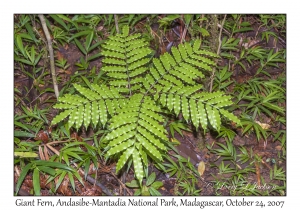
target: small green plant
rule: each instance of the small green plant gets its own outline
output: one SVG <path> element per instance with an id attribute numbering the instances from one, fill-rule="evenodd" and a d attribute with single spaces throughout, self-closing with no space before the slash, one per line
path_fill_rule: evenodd
<path id="1" fill-rule="evenodd" d="M 226 90 L 228 87 L 230 85 L 234 82 L 230 79 L 233 73 L 228 71 L 228 66 L 226 66 L 221 70 L 216 72 L 215 77 L 214 85 L 213 89 L 216 90 Z"/>
<path id="2" fill-rule="evenodd" d="M 56 191 L 62 182 L 64 177 L 68 174 L 70 182 L 75 192 L 75 188 L 74 175 L 83 185 L 83 181 L 79 174 L 74 168 L 67 166 L 64 164 L 56 162 L 39 160 L 33 160 L 28 164 L 24 167 L 21 173 L 16 186 L 16 193 L 18 193 L 22 183 L 24 180 L 27 174 L 31 171 L 33 172 L 33 182 L 34 194 L 36 195 L 40 195 L 40 173 L 49 175 L 49 182 L 53 180 L 54 180 L 55 177 L 59 176 L 58 183 L 57 181 L 56 187 Z"/>
<path id="3" fill-rule="evenodd" d="M 88 70 L 89 68 L 89 62 L 83 59 L 85 58 L 81 57 L 80 60 L 81 61 L 75 64 L 78 68 L 78 70 Z"/>
<path id="4" fill-rule="evenodd" d="M 268 135 L 267 131 L 261 127 L 258 123 L 254 121 L 252 117 L 245 115 L 241 119 L 241 123 L 243 126 L 243 134 L 251 134 L 249 133 L 255 132 L 256 137 L 257 141 L 261 140 L 262 136 L 264 140 L 266 140 Z"/>
<path id="5" fill-rule="evenodd" d="M 133 180 L 129 183 L 126 183 L 126 186 L 130 188 L 137 188 L 137 189 L 134 194 L 136 196 L 140 195 L 145 196 L 150 196 L 148 195 L 157 196 L 161 196 L 161 193 L 157 190 L 163 186 L 163 183 L 160 181 L 155 181 L 156 177 L 156 175 L 153 171 L 149 176 L 146 177 L 146 182 L 141 186 L 139 185 L 139 181 L 137 180 Z"/>
<path id="6" fill-rule="evenodd" d="M 171 122 L 169 125 L 170 131 L 172 138 L 175 138 L 174 133 L 175 131 L 181 135 L 183 138 L 183 135 L 181 131 L 181 130 L 190 131 L 192 131 L 188 128 L 187 124 L 186 124 L 181 121 L 173 121 L 175 122 Z"/>
<path id="7" fill-rule="evenodd" d="M 66 59 L 62 58 L 57 60 L 56 61 L 55 65 L 58 67 L 59 67 L 64 70 L 67 70 L 68 69 L 70 65 L 68 64 Z"/>
<path id="8" fill-rule="evenodd" d="M 195 168 L 193 164 L 187 159 L 179 155 L 175 154 L 170 156 L 165 156 L 165 160 L 162 164 L 158 163 L 156 165 L 157 168 L 165 172 L 170 179 L 170 177 L 174 177 L 176 178 L 175 187 L 174 185 L 175 195 L 194 195 L 194 196 L 198 195 L 201 191 L 201 189 L 196 189 L 196 184 L 198 183 L 199 173 Z M 176 161 L 172 160 L 175 159 Z"/>

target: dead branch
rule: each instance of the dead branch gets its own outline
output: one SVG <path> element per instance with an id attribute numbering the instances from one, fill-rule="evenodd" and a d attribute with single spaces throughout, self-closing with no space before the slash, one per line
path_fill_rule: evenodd
<path id="1" fill-rule="evenodd" d="M 57 83 L 55 67 L 54 59 L 54 55 L 53 50 L 52 43 L 49 31 L 46 25 L 46 23 L 43 15 L 38 15 L 39 18 L 41 22 L 42 27 L 46 37 L 48 43 L 48 47 L 50 58 L 50 64 L 51 72 L 53 83 L 55 93 L 57 100 L 59 96 L 59 92 Z"/>

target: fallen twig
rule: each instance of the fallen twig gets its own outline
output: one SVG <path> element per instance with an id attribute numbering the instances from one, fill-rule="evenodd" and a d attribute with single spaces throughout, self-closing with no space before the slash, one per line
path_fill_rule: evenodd
<path id="1" fill-rule="evenodd" d="M 222 43 L 221 38 L 222 33 L 224 24 L 226 19 L 226 15 L 227 17 L 226 13 L 225 15 L 222 22 L 220 29 L 219 38 L 219 45 L 217 51 L 217 55 L 221 54 L 220 53 L 221 43 Z M 215 68 L 213 68 L 211 79 L 210 84 L 210 88 L 209 92 L 212 92 L 213 80 L 214 80 L 215 72 Z"/>
<path id="2" fill-rule="evenodd" d="M 92 184 L 94 184 L 101 188 L 102 192 L 106 194 L 107 195 L 111 196 L 113 195 L 105 186 L 98 182 L 93 178 L 89 175 L 88 175 L 86 179 L 86 180 Z"/>
<path id="3" fill-rule="evenodd" d="M 57 86 L 56 72 L 55 69 L 54 56 L 52 44 L 50 34 L 46 25 L 46 23 L 43 15 L 38 15 L 39 18 L 41 22 L 42 27 L 46 37 L 48 43 L 48 47 L 50 58 L 50 66 L 51 72 L 53 83 L 55 93 L 57 100 L 59 96 L 58 84 Z"/>
<path id="4" fill-rule="evenodd" d="M 110 172 L 110 173 L 120 184 L 124 190 L 125 191 L 127 191 L 127 192 L 131 197 L 132 195 L 132 194 L 128 188 L 126 187 L 122 181 L 118 179 L 116 175 L 112 172 Z M 125 192 L 124 192 L 124 196 L 126 196 Z M 122 176 L 122 180 L 124 177 L 125 176 Z M 123 174 L 126 175 L 126 173 Z"/>
<path id="5" fill-rule="evenodd" d="M 257 184 L 260 188 L 261 184 L 261 178 L 259 165 L 256 161 L 255 163 L 256 171 L 257 180 Z"/>

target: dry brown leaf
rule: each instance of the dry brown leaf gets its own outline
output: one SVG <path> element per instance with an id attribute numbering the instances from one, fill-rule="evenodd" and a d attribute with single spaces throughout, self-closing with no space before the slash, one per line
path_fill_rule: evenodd
<path id="1" fill-rule="evenodd" d="M 43 151 L 41 146 L 39 146 L 39 155 L 41 160 L 45 160 L 44 152 Z"/>
<path id="2" fill-rule="evenodd" d="M 258 122 L 260 121 L 254 121 L 261 126 L 264 130 L 269 129 L 271 126 L 269 124 Z"/>
<path id="3" fill-rule="evenodd" d="M 282 150 L 282 146 L 279 145 L 274 148 L 278 151 Z"/>
<path id="4" fill-rule="evenodd" d="M 201 176 L 202 176 L 205 170 L 205 165 L 204 161 L 200 161 L 198 167 L 198 171 L 200 175 Z"/>

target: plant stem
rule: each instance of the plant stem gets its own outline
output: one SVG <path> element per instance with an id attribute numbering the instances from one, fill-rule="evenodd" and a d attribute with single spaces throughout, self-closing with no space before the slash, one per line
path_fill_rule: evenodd
<path id="1" fill-rule="evenodd" d="M 50 64 L 51 72 L 53 83 L 55 93 L 57 100 L 59 96 L 59 92 L 57 83 L 55 67 L 54 59 L 54 55 L 53 50 L 52 43 L 49 31 L 46 25 L 46 23 L 43 15 L 38 15 L 39 18 L 41 22 L 42 27 L 46 37 L 48 43 L 48 47 L 50 58 Z"/>
<path id="2" fill-rule="evenodd" d="M 118 19 L 117 15 L 115 14 L 114 13 L 114 17 L 116 29 L 117 33 L 119 33 Z"/>
<path id="3" fill-rule="evenodd" d="M 227 15 L 225 13 L 225 15 L 222 22 L 220 29 L 218 40 L 218 45 L 219 43 L 217 50 L 216 54 L 217 53 L 218 56 L 220 54 L 221 42 L 222 44 L 221 39 L 221 37 L 223 28 L 226 18 Z M 214 80 L 215 72 L 216 68 L 214 66 L 211 77 L 210 86 L 209 92 L 212 92 L 213 80 Z"/>

